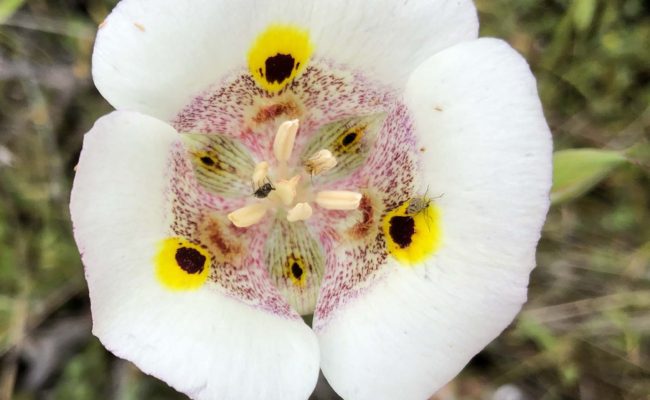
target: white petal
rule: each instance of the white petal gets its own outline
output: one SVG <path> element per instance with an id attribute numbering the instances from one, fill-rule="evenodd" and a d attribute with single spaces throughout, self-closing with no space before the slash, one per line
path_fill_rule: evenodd
<path id="1" fill-rule="evenodd" d="M 343 0 L 316 1 L 310 24 L 318 34 L 315 40 L 316 54 L 358 68 L 383 81 L 401 85 L 421 62 L 434 53 L 462 41 L 474 39 L 478 36 L 478 21 L 473 2 L 468 0 L 453 1 L 441 0 L 415 0 L 399 2 L 392 0 L 376 0 L 371 2 Z"/>
<path id="2" fill-rule="evenodd" d="M 535 249 L 549 204 L 548 197 L 551 181 L 551 136 L 543 115 L 534 79 L 525 61 L 505 43 L 490 38 L 457 45 L 433 56 L 415 71 L 407 85 L 406 100 L 413 114 L 424 153 L 424 181 L 421 189 L 434 198 L 441 215 L 442 246 L 424 265 L 405 267 L 390 258 L 382 279 L 334 312 L 329 321 L 315 321 L 321 346 L 323 372 L 336 391 L 347 400 L 368 399 L 425 399 L 457 374 L 470 359 L 501 332 L 512 320 L 525 300 L 529 273 L 535 264 Z"/>
<path id="3" fill-rule="evenodd" d="M 230 71 L 247 66 L 247 53 L 256 37 L 271 24 L 290 24 L 308 30 L 314 44 L 314 55 L 362 69 L 382 80 L 400 85 L 417 64 L 435 52 L 461 41 L 476 38 L 478 30 L 476 12 L 471 0 L 412 0 L 408 2 L 377 0 L 370 3 L 345 0 L 315 1 L 287 0 L 268 1 L 264 0 L 201 0 L 186 2 L 167 0 L 122 0 L 99 30 L 93 56 L 93 76 L 98 89 L 115 108 L 136 110 L 169 120 L 199 92 L 221 81 Z"/>
<path id="4" fill-rule="evenodd" d="M 195 399 L 304 399 L 312 392 L 318 373 L 318 347 L 314 335 L 299 318 L 281 317 L 227 297 L 208 283 L 193 291 L 171 291 L 163 287 L 153 273 L 153 260 L 157 244 L 168 235 L 164 193 L 169 179 L 166 175 L 171 146 L 181 139 L 174 129 L 155 119 L 131 112 L 116 112 L 99 120 L 85 138 L 71 198 L 71 208 L 75 236 L 85 264 L 93 316 L 93 331 L 107 348 L 119 356 L 132 361 L 144 371 L 159 378 Z"/>
<path id="5" fill-rule="evenodd" d="M 534 252 L 549 205 L 549 192 L 551 184 L 552 144 L 550 131 L 544 117 L 534 78 L 525 60 L 506 43 L 495 39 L 481 39 L 455 46 L 429 59 L 411 77 L 406 94 L 407 101 L 414 114 L 421 146 L 425 149 L 423 160 L 426 186 L 431 196 L 442 196 L 436 200 L 440 207 L 444 224 L 443 235 L 448 247 L 464 255 L 466 262 L 492 259 L 496 268 L 528 273 L 534 266 Z M 466 252 L 467 244 L 473 244 L 474 251 Z M 452 243 L 452 238 L 462 239 Z"/>

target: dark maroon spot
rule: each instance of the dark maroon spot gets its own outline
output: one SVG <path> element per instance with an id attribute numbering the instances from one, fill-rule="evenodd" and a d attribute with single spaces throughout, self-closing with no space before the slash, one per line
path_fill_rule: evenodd
<path id="1" fill-rule="evenodd" d="M 189 274 L 194 274 L 202 272 L 204 268 L 206 257 L 197 250 L 193 248 L 185 247 L 181 247 L 177 249 L 175 256 L 176 261 L 179 267 Z"/>
<path id="2" fill-rule="evenodd" d="M 261 76 L 262 77 L 264 77 L 264 73 L 262 69 L 263 68 L 260 68 L 258 69 Z"/>
<path id="3" fill-rule="evenodd" d="M 299 280 L 301 277 L 303 273 L 303 269 L 297 264 L 299 263 L 294 262 L 291 267 L 291 270 L 294 277 Z"/>
<path id="4" fill-rule="evenodd" d="M 389 234 L 394 242 L 401 248 L 405 248 L 409 246 L 412 242 L 412 237 L 415 232 L 415 223 L 413 218 L 409 216 L 395 216 L 390 219 L 389 224 Z"/>
<path id="5" fill-rule="evenodd" d="M 200 160 L 204 165 L 208 166 L 212 166 L 216 163 L 215 162 L 212 158 L 207 156 L 204 156 L 200 158 Z"/>
<path id="6" fill-rule="evenodd" d="M 351 133 L 349 133 L 343 138 L 342 143 L 345 146 L 347 146 L 354 142 L 354 141 L 356 138 L 357 134 L 353 132 Z"/>
<path id="7" fill-rule="evenodd" d="M 300 66 L 300 62 L 297 62 L 295 68 L 297 70 L 298 70 Z"/>
<path id="8" fill-rule="evenodd" d="M 267 58 L 265 62 L 266 76 L 266 80 L 270 83 L 281 83 L 289 78 L 293 70 L 295 62 L 294 58 L 290 55 L 284 54 L 277 54 L 274 56 Z"/>

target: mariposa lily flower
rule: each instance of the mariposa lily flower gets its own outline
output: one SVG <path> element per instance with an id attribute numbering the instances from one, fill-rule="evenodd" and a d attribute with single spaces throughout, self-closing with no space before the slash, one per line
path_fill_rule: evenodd
<path id="1" fill-rule="evenodd" d="M 511 322 L 526 298 L 529 273 L 535 264 L 535 249 L 549 203 L 551 141 L 532 75 L 525 61 L 502 40 L 477 38 L 478 25 L 475 7 L 469 0 L 352 1 L 280 0 L 123 0 L 100 27 L 93 56 L 93 76 L 99 91 L 118 110 L 100 119 L 85 137 L 72 193 L 71 206 L 75 237 L 85 264 L 96 337 L 111 351 L 195 399 L 307 399 L 320 371 L 344 399 L 425 399 L 456 375 L 465 364 Z M 300 316 L 313 314 L 313 330 Z"/>

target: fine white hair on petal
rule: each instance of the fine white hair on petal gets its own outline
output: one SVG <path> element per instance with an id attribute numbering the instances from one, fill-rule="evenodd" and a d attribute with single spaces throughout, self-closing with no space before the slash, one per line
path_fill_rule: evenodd
<path id="1" fill-rule="evenodd" d="M 156 278 L 153 262 L 158 243 L 170 233 L 164 194 L 170 177 L 166 176 L 171 148 L 181 137 L 166 123 L 135 112 L 118 111 L 100 119 L 85 137 L 71 197 L 71 209 L 75 238 L 82 254 L 90 294 L 94 334 L 115 354 L 134 362 L 142 370 L 159 378 L 195 399 L 306 399 L 315 386 L 319 367 L 319 351 L 315 334 L 298 318 L 286 318 L 248 305 L 226 296 L 209 281 L 201 288 L 184 292 L 167 290 Z"/>
<path id="2" fill-rule="evenodd" d="M 478 33 L 477 15 L 472 0 L 414 0 L 399 2 L 391 0 L 376 0 L 372 2 L 341 0 L 237 0 L 199 0 L 180 2 L 173 0 L 122 0 L 100 27 L 93 54 L 93 78 L 100 92 L 115 108 L 136 110 L 166 120 L 172 119 L 193 97 L 225 78 L 227 74 L 247 66 L 247 54 L 257 36 L 272 24 L 290 24 L 307 31 L 314 46 L 314 56 L 364 71 L 370 76 L 400 88 L 412 70 L 431 54 L 461 41 L 475 39 Z"/>
<path id="3" fill-rule="evenodd" d="M 405 100 L 411 110 L 424 154 L 422 161 L 422 192 L 428 189 L 429 196 L 442 196 L 434 200 L 440 211 L 442 244 L 435 254 L 421 265 L 406 267 L 389 260 L 384 278 L 338 310 L 322 325 L 315 316 L 321 350 L 323 372 L 335 390 L 347 400 L 390 399 L 426 399 L 457 374 L 473 356 L 492 340 L 510 323 L 525 301 L 529 274 L 535 263 L 535 250 L 549 205 L 548 194 L 551 183 L 551 135 L 544 118 L 534 79 L 526 62 L 504 42 L 493 39 L 480 39 L 459 44 L 432 56 L 413 73 L 407 85 Z"/>

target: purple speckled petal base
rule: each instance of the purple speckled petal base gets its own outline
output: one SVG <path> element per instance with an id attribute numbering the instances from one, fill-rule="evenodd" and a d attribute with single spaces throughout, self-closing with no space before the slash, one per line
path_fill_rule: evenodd
<path id="1" fill-rule="evenodd" d="M 322 127 L 347 118 L 381 114 L 380 128 L 369 144 L 370 150 L 361 166 L 350 170 L 348 175 L 329 181 L 315 176 L 310 183 L 312 190 L 354 190 L 364 194 L 360 209 L 353 211 L 328 211 L 313 204 L 314 215 L 305 223 L 322 247 L 325 261 L 325 269 L 316 311 L 318 324 L 326 321 L 335 309 L 363 292 L 363 288 L 379 277 L 387 256 L 380 220 L 385 212 L 413 196 L 419 153 L 412 123 L 407 110 L 390 88 L 371 82 L 358 72 L 352 72 L 322 60 L 316 60 L 282 92 L 272 95 L 260 89 L 246 72 L 239 72 L 198 96 L 173 121 L 173 126 L 181 132 L 212 134 L 219 133 L 238 141 L 249 151 L 254 162 L 267 161 L 275 167 L 272 146 L 278 124 L 290 119 L 298 119 L 300 124 L 292 159 L 289 163 L 300 173 L 300 157 Z M 247 303 L 283 315 L 296 315 L 270 280 L 268 272 L 280 267 L 267 265 L 263 253 L 274 218 L 284 218 L 284 211 L 270 211 L 262 222 L 248 228 L 236 228 L 225 219 L 226 214 L 249 203 L 251 198 L 228 198 L 208 192 L 197 183 L 181 147 L 173 152 L 171 175 L 172 232 L 196 240 L 215 254 L 211 281 L 221 290 Z M 304 307 L 292 304 L 304 313 Z"/>

